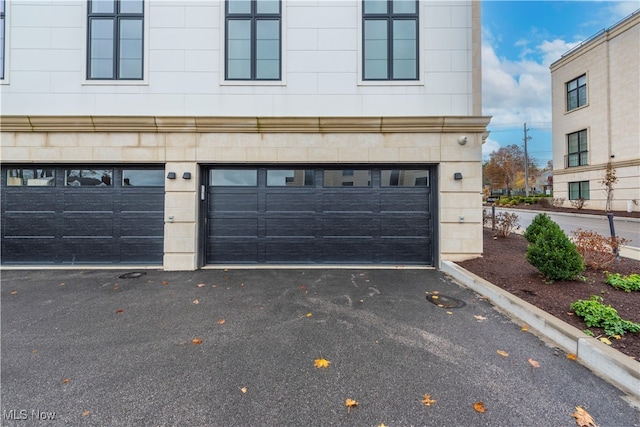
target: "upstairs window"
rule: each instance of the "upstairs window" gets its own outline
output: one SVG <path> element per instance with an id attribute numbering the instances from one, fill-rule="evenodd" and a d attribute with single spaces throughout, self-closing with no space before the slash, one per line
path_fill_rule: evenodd
<path id="1" fill-rule="evenodd" d="M 6 23 L 5 14 L 5 0 L 0 0 L 0 80 L 5 79 L 5 21 Z"/>
<path id="2" fill-rule="evenodd" d="M 585 74 L 571 81 L 566 84 L 567 94 L 567 112 L 583 106 L 587 104 L 587 87 L 586 74 Z"/>
<path id="3" fill-rule="evenodd" d="M 225 80 L 281 80 L 281 3 L 277 0 L 226 0 L 225 61 L 226 65 Z"/>
<path id="4" fill-rule="evenodd" d="M 417 80 L 419 75 L 418 58 L 418 1 L 412 0 L 363 0 L 363 80 Z"/>
<path id="5" fill-rule="evenodd" d="M 144 0 L 90 0 L 88 4 L 88 57 L 87 78 L 91 80 L 143 80 L 143 43 L 144 21 Z"/>
<path id="6" fill-rule="evenodd" d="M 588 154 L 587 131 L 583 130 L 567 135 L 568 151 L 566 167 L 574 167 L 588 165 Z"/>

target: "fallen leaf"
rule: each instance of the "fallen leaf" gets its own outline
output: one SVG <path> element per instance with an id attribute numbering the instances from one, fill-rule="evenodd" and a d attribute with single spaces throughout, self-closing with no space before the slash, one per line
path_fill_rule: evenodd
<path id="1" fill-rule="evenodd" d="M 88 416 L 91 412 L 91 411 L 86 410 L 88 411 L 83 411 L 82 414 L 83 418 L 84 417 Z"/>
<path id="2" fill-rule="evenodd" d="M 540 366 L 540 364 L 536 361 L 531 358 L 529 358 L 528 361 L 534 368 L 539 368 Z"/>
<path id="3" fill-rule="evenodd" d="M 450 311 L 447 311 L 446 314 L 451 315 L 454 313 Z"/>
<path id="4" fill-rule="evenodd" d="M 191 343 L 194 344 L 198 345 L 202 343 L 203 341 L 203 340 L 199 338 L 195 338 L 193 339 L 192 339 Z"/>
<path id="5" fill-rule="evenodd" d="M 432 397 L 428 394 L 425 394 L 422 400 L 421 401 L 424 405 L 429 406 L 430 406 L 435 403 L 436 403 L 436 400 L 430 398 Z"/>
<path id="6" fill-rule="evenodd" d="M 528 331 L 528 327 L 527 325 L 523 325 L 521 328 L 522 333 L 523 332 L 527 332 Z"/>
<path id="7" fill-rule="evenodd" d="M 433 293 L 432 291 L 433 295 L 438 295 L 439 293 L 439 291 L 433 291 Z"/>
<path id="8" fill-rule="evenodd" d="M 382 423 L 377 427 L 388 427 L 383 423 Z"/>
<path id="9" fill-rule="evenodd" d="M 115 311 L 117 312 L 115 313 L 118 313 L 119 314 L 124 312 L 124 309 L 119 309 Z"/>
<path id="10" fill-rule="evenodd" d="M 308 313 L 307 312 L 306 317 L 312 317 L 312 313 Z"/>
<path id="11" fill-rule="evenodd" d="M 205 286 L 207 286 L 203 283 L 199 283 L 201 284 L 197 284 L 196 287 L 201 288 Z"/>
<path id="12" fill-rule="evenodd" d="M 62 384 L 63 383 L 65 384 L 70 382 L 71 381 L 67 378 L 66 378 L 62 380 Z"/>
<path id="13" fill-rule="evenodd" d="M 217 285 L 213 284 L 215 285 L 210 286 L 213 288 L 217 288 Z"/>
<path id="14" fill-rule="evenodd" d="M 65 286 L 65 283 L 61 283 L 57 286 Z"/>
<path id="15" fill-rule="evenodd" d="M 350 410 L 350 409 L 358 406 L 358 402 L 352 399 L 347 398 L 345 404 L 348 409 L 348 414 Z"/>
<path id="16" fill-rule="evenodd" d="M 243 394 L 247 393 L 247 391 L 248 391 L 246 387 L 243 387 L 240 389 Z"/>
<path id="17" fill-rule="evenodd" d="M 216 322 L 221 325 L 225 323 L 226 322 L 225 319 L 220 319 Z"/>
<path id="18" fill-rule="evenodd" d="M 319 368 L 328 368 L 331 362 L 323 358 L 319 358 L 314 361 L 314 367 Z"/>
<path id="19" fill-rule="evenodd" d="M 33 349 L 32 351 L 31 349 L 31 353 L 35 354 L 36 353 L 39 351 L 37 349 Z"/>
<path id="20" fill-rule="evenodd" d="M 508 357 L 509 355 L 508 353 L 502 350 L 497 350 L 497 354 L 499 354 L 499 355 L 504 357 Z"/>
<path id="21" fill-rule="evenodd" d="M 198 299 L 194 299 L 193 302 L 193 304 L 197 305 L 198 303 L 199 305 L 199 300 Z"/>
<path id="22" fill-rule="evenodd" d="M 610 340 L 608 338 L 604 337 L 600 337 L 599 340 L 600 341 L 604 343 L 605 344 L 610 346 L 612 344 Z"/>
<path id="23" fill-rule="evenodd" d="M 480 401 L 475 403 L 474 404 L 473 406 L 476 411 L 481 413 L 485 413 L 487 410 L 484 405 L 483 402 Z"/>
<path id="24" fill-rule="evenodd" d="M 432 295 L 431 298 L 435 300 L 440 298 L 439 297 L 438 295 L 437 295 Z"/>
<path id="25" fill-rule="evenodd" d="M 17 291 L 13 290 L 15 291 L 11 291 L 11 295 L 13 295 L 17 294 Z"/>
<path id="26" fill-rule="evenodd" d="M 227 272 L 228 270 L 229 269 L 225 268 L 224 267 L 223 272 Z"/>
<path id="27" fill-rule="evenodd" d="M 621 335 L 616 334 L 616 335 L 611 336 L 617 340 L 620 340 L 622 338 Z"/>
<path id="28" fill-rule="evenodd" d="M 567 358 L 571 360 L 577 360 L 577 356 L 575 354 L 571 353 L 569 353 L 568 355 L 567 353 Z"/>
<path id="29" fill-rule="evenodd" d="M 474 318 L 476 318 L 476 320 L 480 322 L 480 321 L 487 320 L 487 318 L 483 316 L 479 315 L 474 315 Z"/>
<path id="30" fill-rule="evenodd" d="M 597 427 L 592 417 L 588 413 L 588 412 L 578 405 L 575 412 L 572 415 L 576 420 L 577 425 L 581 427 Z"/>
<path id="31" fill-rule="evenodd" d="M 445 307 L 444 306 L 443 304 L 438 304 L 437 306 L 441 308 Z"/>
<path id="32" fill-rule="evenodd" d="M 162 285 L 167 285 L 170 283 L 166 281 L 164 281 L 163 280 Z"/>

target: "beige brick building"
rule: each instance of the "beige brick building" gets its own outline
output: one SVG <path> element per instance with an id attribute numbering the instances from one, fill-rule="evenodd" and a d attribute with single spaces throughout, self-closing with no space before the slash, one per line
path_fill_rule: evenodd
<path id="1" fill-rule="evenodd" d="M 553 155 L 554 172 L 553 183 L 554 197 L 565 198 L 565 205 L 569 207 L 572 201 L 582 198 L 586 200 L 585 207 L 604 210 L 606 206 L 606 192 L 602 182 L 608 162 L 615 170 L 618 181 L 614 186 L 611 210 L 640 210 L 640 10 L 623 20 L 580 44 L 551 65 L 552 85 Z"/>

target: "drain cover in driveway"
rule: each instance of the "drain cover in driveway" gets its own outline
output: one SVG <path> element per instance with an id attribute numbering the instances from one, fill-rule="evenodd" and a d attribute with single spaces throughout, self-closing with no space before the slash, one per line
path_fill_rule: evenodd
<path id="1" fill-rule="evenodd" d="M 465 302 L 452 297 L 440 294 L 435 294 L 427 293 L 426 299 L 430 302 L 440 307 L 445 308 L 460 308 L 466 305 Z"/>
<path id="2" fill-rule="evenodd" d="M 119 276 L 119 278 L 124 279 L 129 279 L 138 278 L 143 276 L 146 275 L 146 272 L 129 272 L 131 273 L 126 273 Z"/>

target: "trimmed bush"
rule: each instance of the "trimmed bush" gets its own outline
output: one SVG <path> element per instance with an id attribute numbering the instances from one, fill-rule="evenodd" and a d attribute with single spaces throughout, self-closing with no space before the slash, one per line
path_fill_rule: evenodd
<path id="1" fill-rule="evenodd" d="M 551 281 L 558 280 L 574 280 L 584 269 L 584 262 L 582 257 L 577 250 L 575 246 L 557 224 L 552 222 L 554 226 L 545 227 L 541 229 L 534 243 L 530 244 L 526 253 L 526 258 L 528 262 L 538 269 L 541 274 Z"/>
<path id="2" fill-rule="evenodd" d="M 550 208 L 553 207 L 552 198 L 548 197 L 541 197 L 538 201 L 538 202 L 541 206 L 542 207 Z"/>
<path id="3" fill-rule="evenodd" d="M 529 243 L 534 243 L 537 239 L 538 236 L 543 229 L 555 226 L 559 228 L 556 223 L 551 220 L 550 216 L 544 213 L 539 213 L 541 214 L 536 215 L 529 226 L 526 229 L 523 235 Z"/>

